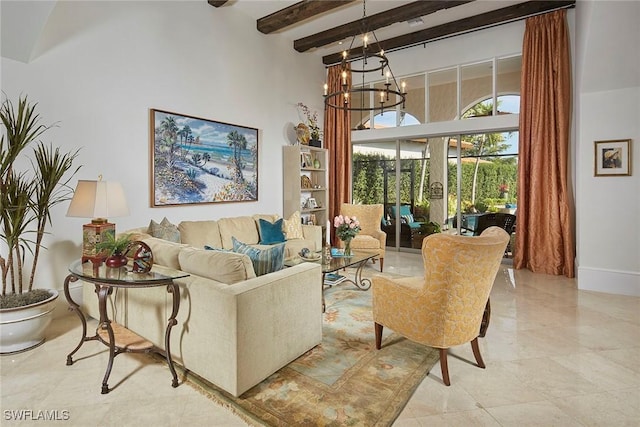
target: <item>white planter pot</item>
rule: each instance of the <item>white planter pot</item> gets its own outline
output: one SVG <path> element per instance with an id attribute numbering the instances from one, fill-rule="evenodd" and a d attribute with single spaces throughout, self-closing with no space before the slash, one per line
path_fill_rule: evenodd
<path id="1" fill-rule="evenodd" d="M 52 296 L 47 300 L 27 306 L 15 308 L 0 309 L 0 354 L 13 353 L 31 349 L 43 343 L 45 339 L 45 332 L 53 317 L 52 314 L 55 307 L 55 301 L 58 297 L 58 291 L 50 289 Z"/>

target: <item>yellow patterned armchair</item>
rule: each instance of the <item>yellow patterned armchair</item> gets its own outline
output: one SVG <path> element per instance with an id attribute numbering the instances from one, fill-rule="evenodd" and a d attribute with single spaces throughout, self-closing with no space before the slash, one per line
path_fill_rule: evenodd
<path id="1" fill-rule="evenodd" d="M 485 307 L 510 236 L 500 227 L 490 227 L 477 237 L 443 234 L 434 234 L 424 238 L 422 248 L 425 276 L 396 279 L 374 276 L 372 289 L 373 303 L 373 317 L 375 325 L 376 348 L 380 350 L 383 326 L 411 340 L 440 350 L 440 360 L 443 383 L 450 385 L 447 363 L 447 349 L 470 341 L 478 367 L 485 368 L 477 341 Z"/>
<path id="2" fill-rule="evenodd" d="M 358 253 L 376 254 L 380 261 L 380 270 L 382 273 L 386 242 L 386 233 L 381 230 L 381 222 L 383 217 L 384 209 L 382 204 L 363 205 L 343 203 L 340 210 L 341 215 L 352 217 L 355 216 L 360 223 L 361 231 L 351 242 L 351 248 Z"/>

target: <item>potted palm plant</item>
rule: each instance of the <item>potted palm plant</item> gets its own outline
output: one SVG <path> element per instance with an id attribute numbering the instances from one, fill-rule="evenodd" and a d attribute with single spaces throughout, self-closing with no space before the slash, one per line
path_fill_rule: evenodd
<path id="1" fill-rule="evenodd" d="M 43 342 L 45 330 L 49 323 L 58 292 L 50 289 L 33 289 L 37 265 L 47 226 L 51 224 L 50 208 L 71 198 L 73 190 L 68 184 L 79 168 L 73 169 L 73 163 L 79 151 L 61 153 L 60 149 L 36 140 L 50 128 L 40 123 L 40 116 L 36 112 L 36 104 L 31 104 L 26 97 L 20 97 L 16 107 L 9 99 L 4 99 L 0 107 L 0 117 L 3 129 L 0 145 L 0 266 L 2 281 L 2 293 L 0 297 L 0 353 L 8 353 L 30 349 Z M 32 156 L 27 156 L 27 149 L 33 144 Z M 25 263 L 27 252 L 30 256 L 31 266 Z"/>

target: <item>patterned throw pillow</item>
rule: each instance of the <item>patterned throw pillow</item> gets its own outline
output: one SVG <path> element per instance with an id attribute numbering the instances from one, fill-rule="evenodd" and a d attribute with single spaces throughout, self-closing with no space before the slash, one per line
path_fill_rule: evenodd
<path id="1" fill-rule="evenodd" d="M 259 276 L 280 270 L 284 267 L 284 255 L 285 243 L 276 244 L 267 249 L 259 249 L 245 244 L 232 237 L 234 252 L 248 255 L 252 262 L 256 276 Z"/>
<path id="2" fill-rule="evenodd" d="M 268 245 L 285 242 L 285 236 L 282 229 L 283 227 L 283 220 L 282 218 L 272 223 L 261 218 L 259 220 L 259 224 L 260 244 L 264 245 Z"/>
<path id="3" fill-rule="evenodd" d="M 154 237 L 173 242 L 177 243 L 181 243 L 180 234 L 177 226 L 173 224 L 165 217 L 159 224 L 152 219 L 150 223 L 148 229 L 148 234 Z"/>
<path id="4" fill-rule="evenodd" d="M 401 215 L 402 221 L 403 223 L 410 224 L 414 222 L 414 218 L 412 214 L 408 214 L 404 215 Z"/>
<path id="5" fill-rule="evenodd" d="M 304 237 L 302 229 L 301 219 L 300 212 L 296 210 L 287 221 L 287 219 L 284 220 L 284 232 L 287 240 L 298 239 L 303 239 Z"/>

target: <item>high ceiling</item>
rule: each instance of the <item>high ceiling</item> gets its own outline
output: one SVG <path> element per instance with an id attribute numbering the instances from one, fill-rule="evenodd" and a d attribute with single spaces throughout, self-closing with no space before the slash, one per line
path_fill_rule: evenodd
<path id="1" fill-rule="evenodd" d="M 307 0 L 301 1 L 209 0 L 209 4 L 217 8 L 234 8 L 256 20 L 256 30 L 268 35 L 279 34 L 291 40 L 293 49 L 299 52 L 309 52 L 322 57 L 325 64 L 331 64 L 339 61 L 341 52 L 349 47 L 355 35 L 361 34 L 363 26 L 369 30 L 373 29 L 384 50 L 389 51 L 491 26 L 520 19 L 534 14 L 574 5 L 576 1 L 468 0 L 457 1 L 451 0 L 365 0 Z M 358 47 L 360 42 L 356 41 L 353 47 Z M 365 10 L 367 19 L 362 20 Z"/>
<path id="2" fill-rule="evenodd" d="M 387 52 L 407 46 L 416 45 L 462 33 L 520 19 L 530 15 L 574 5 L 576 0 L 524 1 L 520 0 L 365 0 L 309 0 L 297 1 L 285 0 L 208 0 L 209 5 L 217 10 L 232 8 L 256 20 L 256 31 L 261 31 L 267 37 L 286 37 L 296 51 L 320 56 L 325 64 L 339 63 L 341 52 L 349 47 L 354 36 L 362 33 L 363 22 L 368 30 L 373 29 L 383 48 Z M 13 1 L 1 0 L 0 7 L 2 22 L 2 56 L 26 62 L 32 60 L 33 50 L 55 4 L 56 0 L 29 1 L 25 0 Z M 353 48 L 360 47 L 359 41 L 355 41 Z M 367 19 L 363 21 L 363 14 L 365 10 Z"/>

